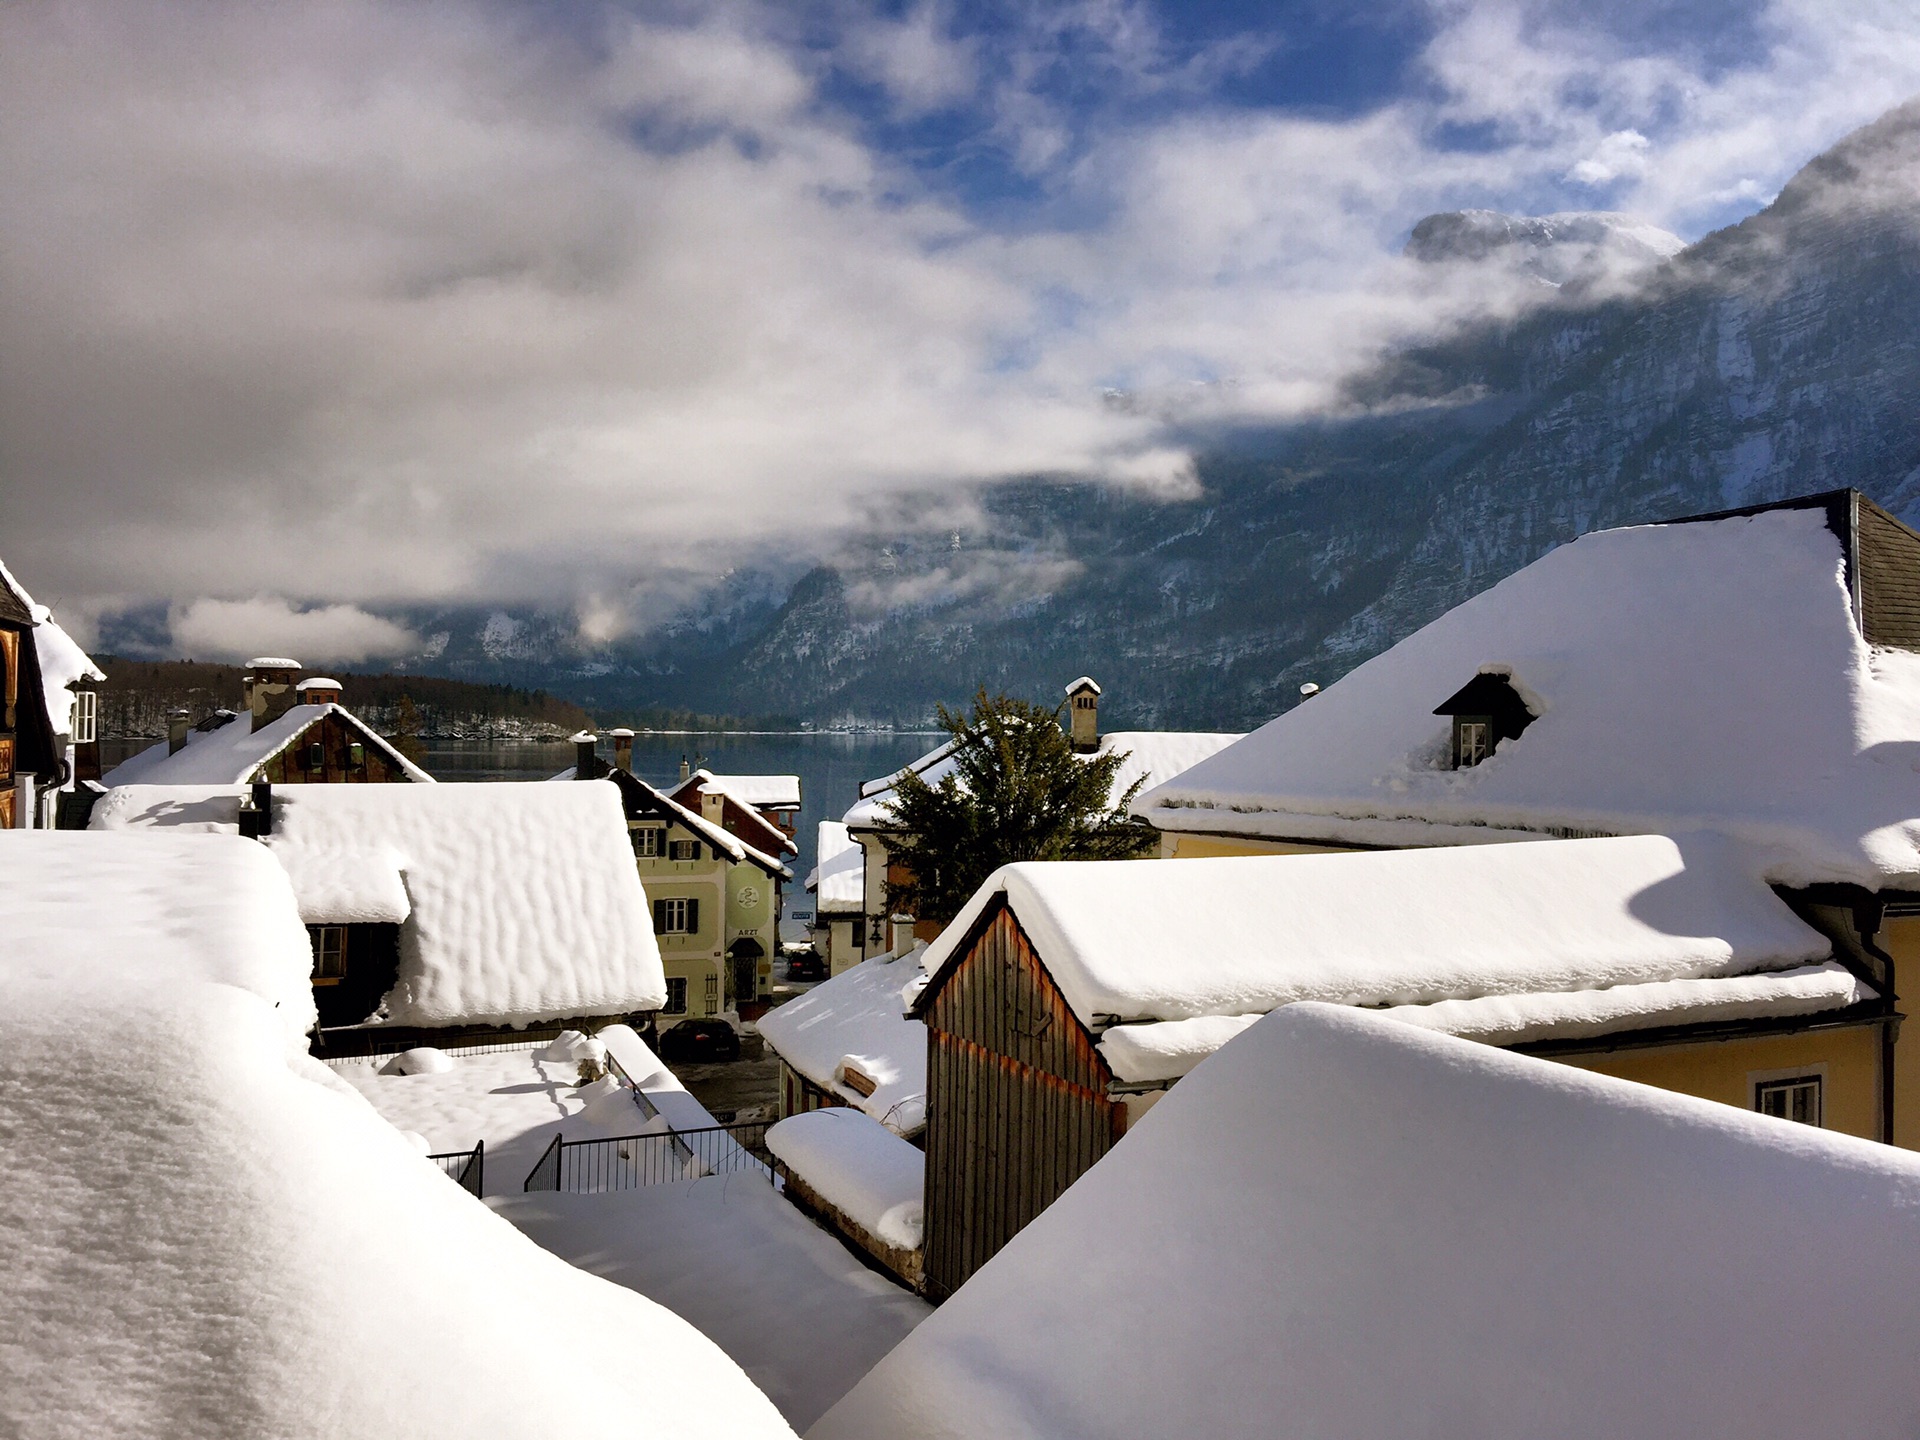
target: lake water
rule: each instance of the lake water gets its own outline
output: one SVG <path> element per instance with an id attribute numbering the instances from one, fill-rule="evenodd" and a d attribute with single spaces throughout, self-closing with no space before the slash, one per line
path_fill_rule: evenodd
<path id="1" fill-rule="evenodd" d="M 796 840 L 802 853 L 791 865 L 797 879 L 787 890 L 788 909 L 808 909 L 811 900 L 799 886 L 815 863 L 817 822 L 840 816 L 855 801 L 862 781 L 888 774 L 936 746 L 940 735 L 892 732 L 851 734 L 807 732 L 779 734 L 640 734 L 635 737 L 634 770 L 642 778 L 661 787 L 677 782 L 681 757 L 719 773 L 796 774 L 801 778 L 803 803 Z M 574 764 L 574 748 L 566 742 L 424 740 L 424 768 L 442 782 L 508 782 L 544 780 Z M 155 742 L 107 739 L 102 739 L 102 761 L 107 767 Z M 611 743 L 603 740 L 600 755 L 611 760 Z"/>

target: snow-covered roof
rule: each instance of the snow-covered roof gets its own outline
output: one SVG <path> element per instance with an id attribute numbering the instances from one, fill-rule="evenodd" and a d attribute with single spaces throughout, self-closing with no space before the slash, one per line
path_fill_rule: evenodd
<path id="1" fill-rule="evenodd" d="M 246 662 L 246 669 L 295 670 L 302 668 L 299 661 L 285 657 L 261 656 L 250 659 Z"/>
<path id="2" fill-rule="evenodd" d="M 74 689 L 83 681 L 105 681 L 104 673 L 54 619 L 50 608 L 37 602 L 0 561 L 0 586 L 11 592 L 34 621 L 33 641 L 48 718 L 57 737 L 69 734 Z"/>
<path id="3" fill-rule="evenodd" d="M 611 785 L 495 785 L 306 785 L 275 788 L 272 832 L 263 845 L 291 878 L 305 923 L 402 922 L 399 980 L 386 1001 L 387 1020 L 399 1025 L 526 1024 L 548 1019 L 658 1009 L 666 1000 L 663 973 L 618 794 Z M 116 786 L 96 804 L 90 824 L 97 831 L 161 828 L 228 831 L 237 824 L 239 789 Z"/>
<path id="4" fill-rule="evenodd" d="M 286 879 L 263 847 L 237 838 L 201 835 L 0 832 L 0 1137 L 0 1269 L 8 1283 L 0 1318 L 0 1405 L 7 1431 L 32 1436 L 148 1435 L 289 1437 L 615 1433 L 684 1437 L 790 1437 L 772 1406 L 709 1341 L 666 1310 L 540 1250 L 450 1181 L 305 1051 L 311 953 Z"/>
<path id="5" fill-rule="evenodd" d="M 1785 1014 L 1839 1007 L 1874 996 L 1837 963 L 1815 980 L 1781 978 L 1780 994 L 1731 980 L 1828 964 L 1833 948 L 1754 875 L 1747 855 L 1720 837 L 1637 837 L 1395 851 L 1160 861 L 1024 863 L 998 870 L 925 953 L 929 999 L 943 969 L 964 952 L 976 919 L 1003 898 L 1076 1015 L 1092 1029 L 1113 1022 L 1189 1022 L 1183 1030 L 1143 1024 L 1105 1030 L 1103 1049 L 1120 1079 L 1170 1079 L 1234 1033 L 1199 1020 L 1254 1016 L 1296 1001 L 1427 1008 L 1435 1028 L 1522 1029 L 1511 1041 L 1581 1033 L 1604 1005 L 1629 1009 L 1607 1017 L 1606 1030 L 1673 1024 L 1720 996 L 1738 1012 L 1709 1018 L 1749 1018 L 1754 1006 L 1776 999 Z M 1555 997 L 1521 1024 L 1510 1006 L 1496 1022 L 1484 997 Z"/>
<path id="6" fill-rule="evenodd" d="M 787 1117 L 766 1130 L 766 1147 L 790 1171 L 867 1232 L 887 1244 L 907 1250 L 918 1249 L 922 1243 L 925 1155 L 911 1143 L 863 1114 L 845 1107 L 830 1107 Z"/>
<path id="7" fill-rule="evenodd" d="M 705 777 L 709 782 L 746 804 L 759 809 L 798 809 L 801 805 L 801 781 L 799 775 L 720 775 L 703 770 L 696 773 Z"/>
<path id="8" fill-rule="evenodd" d="M 339 681 L 328 677 L 310 677 L 300 681 L 295 687 L 295 691 L 305 691 L 311 689 L 326 689 L 339 690 L 343 688 Z"/>
<path id="9" fill-rule="evenodd" d="M 866 960 L 765 1013 L 757 1023 L 764 1042 L 796 1072 L 904 1136 L 915 1133 L 925 1124 L 927 1035 L 924 1022 L 906 1017 L 905 991 L 919 986 L 922 974 L 918 951 L 903 957 L 885 955 Z M 845 1082 L 849 1062 L 876 1084 L 872 1094 L 864 1095 Z"/>
<path id="10" fill-rule="evenodd" d="M 806 888 L 815 893 L 817 914 L 862 914 L 865 901 L 865 850 L 852 836 L 843 822 L 821 821 L 817 833 L 818 863 L 807 879 Z"/>
<path id="11" fill-rule="evenodd" d="M 1169 731 L 1117 731 L 1101 736 L 1097 750 L 1085 758 L 1094 759 L 1121 751 L 1125 756 L 1116 774 L 1110 798 L 1115 803 L 1137 781 L 1143 781 L 1143 790 L 1163 784 L 1245 737 L 1235 734 Z M 893 792 L 903 771 L 863 785 L 861 797 L 843 816 L 843 823 L 856 828 L 884 826 L 892 821 Z M 954 745 L 951 741 L 905 767 L 936 787 L 956 766 L 951 754 Z"/>
<path id="12" fill-rule="evenodd" d="M 696 811 L 674 800 L 672 796 L 627 771 L 611 768 L 604 777 L 625 788 L 632 788 L 665 818 L 684 827 L 736 863 L 751 862 L 772 875 L 791 880 L 793 872 L 781 861 L 759 849 L 747 844 L 722 827 L 707 820 Z M 578 767 L 571 766 L 548 778 L 553 782 L 574 782 L 578 776 Z"/>
<path id="13" fill-rule="evenodd" d="M 1103 693 L 1101 688 L 1090 676 L 1080 676 L 1065 687 L 1065 693 L 1070 696 L 1083 690 L 1089 690 L 1097 696 Z"/>
<path id="14" fill-rule="evenodd" d="M 707 770 L 700 769 L 675 785 L 671 798 L 690 809 L 698 809 L 697 797 L 708 793 L 722 797 L 723 805 L 730 800 L 735 823 L 744 822 L 750 834 L 757 833 L 759 849 L 767 853 L 798 854 L 798 845 L 751 801 Z M 798 777 L 731 777 L 747 781 L 793 779 L 793 794 L 798 794 Z M 784 793 L 784 787 L 771 787 L 776 795 Z M 757 787 L 749 783 L 747 789 L 765 789 L 770 787 Z"/>
<path id="15" fill-rule="evenodd" d="M 432 781 L 433 777 L 409 760 L 350 711 L 338 704 L 297 704 L 259 730 L 252 730 L 249 716 L 242 714 L 212 730 L 192 728 L 187 731 L 186 744 L 177 752 L 169 753 L 169 741 L 161 741 L 129 757 L 102 778 L 106 786 L 139 785 L 219 786 L 248 783 L 263 765 L 299 741 L 304 732 L 329 714 L 337 714 L 389 762 L 415 781 Z"/>
<path id="16" fill-rule="evenodd" d="M 1912 1426 L 1920 1351 L 1920 1155 L 1417 1030 L 1362 1012 L 1312 1005 L 1272 1015 L 1183 1082 L 809 1430 L 810 1440 L 1023 1440 L 1066 1435 L 1413 1436 L 1450 1440 L 1547 1435 L 1576 1440 L 1694 1433 L 1767 1437 L 1900 1434 Z"/>
<path id="17" fill-rule="evenodd" d="M 1920 794 L 1910 760 L 1920 740 L 1920 654 L 1868 647 L 1853 616 L 1841 544 L 1818 507 L 1688 524 L 1635 527 L 1584 535 L 1464 603 L 1227 750 L 1139 797 L 1134 811 L 1161 829 L 1390 845 L 1447 844 L 1533 833 L 1733 832 L 1762 850 L 1769 878 L 1788 884 L 1846 880 L 1875 887 L 1920 877 Z M 1537 718 L 1477 767 L 1449 770 L 1449 722 L 1430 713 L 1435 705 L 1487 668 L 1503 669 Z"/>

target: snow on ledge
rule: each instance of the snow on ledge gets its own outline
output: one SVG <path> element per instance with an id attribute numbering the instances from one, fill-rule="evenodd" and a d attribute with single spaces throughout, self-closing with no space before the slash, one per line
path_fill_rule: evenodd
<path id="1" fill-rule="evenodd" d="M 860 1112 L 844 1107 L 831 1107 L 792 1116 L 775 1124 L 766 1133 L 767 1148 L 798 1178 L 868 1232 L 889 1245 L 908 1250 L 919 1249 L 923 1239 L 923 1193 L 925 1157 L 916 1147 Z"/>

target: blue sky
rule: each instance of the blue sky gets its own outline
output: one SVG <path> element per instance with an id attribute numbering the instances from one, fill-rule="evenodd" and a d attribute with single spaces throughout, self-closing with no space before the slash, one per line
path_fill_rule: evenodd
<path id="1" fill-rule="evenodd" d="M 1420 217 L 1452 208 L 1622 210 L 1686 241 L 1755 211 L 1812 155 L 1920 90 L 1920 13 L 1910 1 L 1418 0 L 1371 5 L 1063 0 L 1054 4 L 734 0 L 651 4 L 308 0 L 183 7 L 154 0 L 39 0 L 0 9 L 0 305 L 0 469 L 7 475 L 8 562 L 85 633 L 100 616 L 163 612 L 175 646 L 203 656 L 281 650 L 350 663 L 408 652 L 397 609 L 431 602 L 566 609 L 588 642 L 655 624 L 734 567 L 766 559 L 862 561 L 846 539 L 879 513 L 964 528 L 980 484 L 1032 473 L 1197 497 L 1185 436 L 1208 423 L 1271 424 L 1326 411 L 1353 369 L 1439 326 L 1528 303 L 1538 287 L 1500 269 L 1435 270 L 1400 254 Z"/>

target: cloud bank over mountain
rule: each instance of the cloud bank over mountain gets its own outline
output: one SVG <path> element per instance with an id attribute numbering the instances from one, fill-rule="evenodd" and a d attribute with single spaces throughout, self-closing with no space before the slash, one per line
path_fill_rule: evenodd
<path id="1" fill-rule="evenodd" d="M 9 562 L 83 624 L 120 608 L 165 606 L 174 646 L 251 650 L 250 625 L 345 661 L 399 653 L 411 637 L 389 615 L 423 604 L 520 602 L 567 607 L 596 642 L 658 622 L 735 563 L 820 552 L 877 511 L 911 510 L 936 530 L 966 523 L 975 484 L 1020 474 L 1105 480 L 1157 494 L 1193 494 L 1192 437 L 1209 423 L 1294 417 L 1338 402 L 1341 378 L 1393 344 L 1465 315 L 1524 302 L 1538 267 L 1423 266 L 1402 255 L 1415 222 L 1438 210 L 1627 211 L 1687 239 L 1758 207 L 1810 154 L 1920 88 L 1920 20 L 1908 5 L 1712 7 L 1447 2 L 1386 8 L 1361 31 L 1330 29 L 1316 6 L 1190 25 L 1175 11 L 1115 0 L 1029 10 L 730 5 L 577 9 L 327 3 L 202 7 L 50 0 L 0 12 L 0 238 L 0 482 Z M 1302 92 L 1314 64 L 1368 73 L 1338 92 Z"/>

